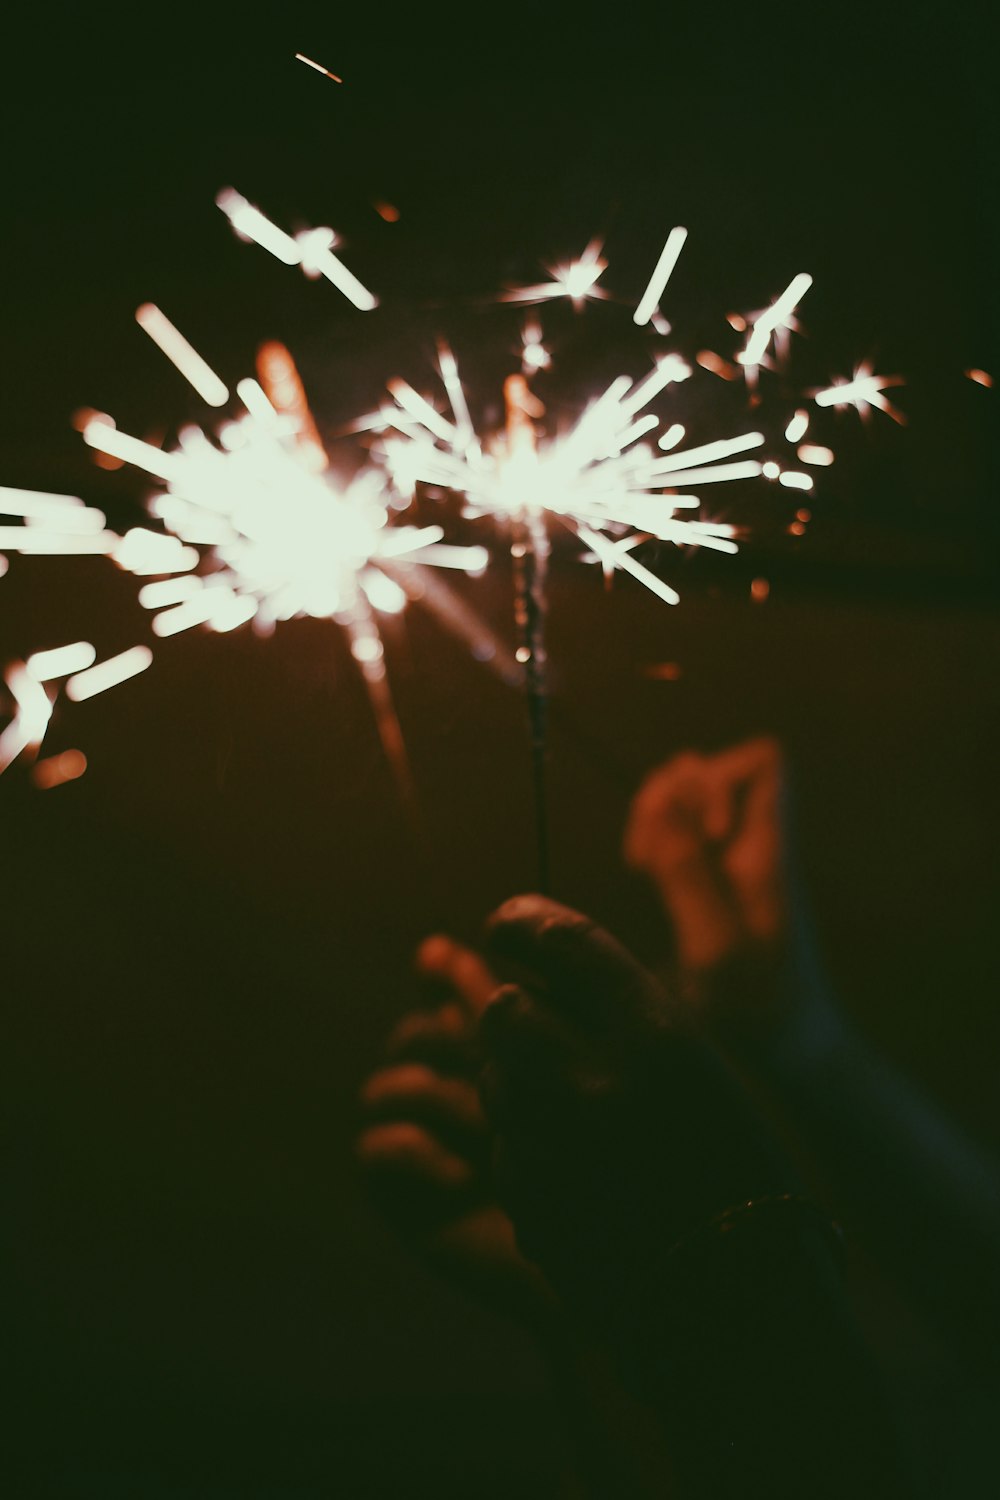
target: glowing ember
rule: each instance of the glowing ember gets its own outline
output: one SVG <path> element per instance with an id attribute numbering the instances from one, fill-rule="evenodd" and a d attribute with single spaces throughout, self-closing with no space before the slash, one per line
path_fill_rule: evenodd
<path id="1" fill-rule="evenodd" d="M 32 771 L 32 779 L 37 787 L 43 790 L 50 789 L 81 777 L 87 769 L 87 759 L 81 751 L 73 749 L 37 762 Z"/>

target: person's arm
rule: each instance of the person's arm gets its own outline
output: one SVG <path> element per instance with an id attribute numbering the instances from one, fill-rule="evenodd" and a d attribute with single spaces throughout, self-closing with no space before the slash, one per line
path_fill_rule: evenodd
<path id="1" fill-rule="evenodd" d="M 653 879 L 671 924 L 692 1016 L 769 1101 L 806 1148 L 838 1214 L 891 1278 L 966 1360 L 1000 1361 L 1000 1171 L 995 1163 L 874 1050 L 847 1021 L 829 994 L 790 865 L 783 758 L 773 741 L 757 739 L 714 756 L 681 756 L 652 774 L 635 799 L 624 843 L 627 861 Z"/>
<path id="2" fill-rule="evenodd" d="M 500 909 L 491 926 L 490 951 L 497 969 L 519 977 L 484 1013 L 481 1029 L 488 1062 L 482 1084 L 484 1102 L 498 1137 L 497 1177 L 524 1253 L 539 1265 L 587 1337 L 609 1352 L 623 1381 L 656 1428 L 660 1460 L 651 1493 L 703 1500 L 729 1494 L 750 1497 L 898 1496 L 908 1490 L 877 1380 L 844 1298 L 830 1226 L 799 1195 L 791 1171 L 734 1078 L 701 1042 L 684 1032 L 677 1013 L 636 962 L 592 922 L 539 897 L 522 897 Z"/>

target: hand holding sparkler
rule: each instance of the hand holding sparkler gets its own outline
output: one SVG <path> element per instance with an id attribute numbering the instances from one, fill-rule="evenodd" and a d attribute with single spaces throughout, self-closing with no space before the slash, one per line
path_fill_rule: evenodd
<path id="1" fill-rule="evenodd" d="M 610 1351 L 628 1388 L 655 1417 L 664 1456 L 661 1492 L 714 1500 L 725 1494 L 781 1500 L 903 1495 L 895 1448 L 871 1368 L 842 1297 L 835 1266 L 836 1236 L 821 1214 L 795 1193 L 794 1174 L 731 1072 L 683 1026 L 683 1016 L 630 954 L 589 919 L 538 896 L 523 896 L 504 904 L 491 920 L 489 951 L 498 968 L 519 977 L 489 1005 L 480 1027 L 487 1063 L 480 1088 L 495 1131 L 498 1182 L 524 1252 L 538 1264 L 584 1335 Z"/>
<path id="2" fill-rule="evenodd" d="M 367 1079 L 361 1094 L 365 1121 L 357 1143 L 358 1158 L 382 1210 L 414 1251 L 484 1300 L 536 1327 L 550 1299 L 537 1272 L 518 1254 L 509 1218 L 496 1201 L 491 1182 L 489 1136 L 475 1084 L 480 1060 L 475 1035 L 476 1023 L 496 989 L 496 980 L 480 955 L 441 935 L 427 939 L 418 950 L 416 964 L 425 1006 L 404 1016 L 387 1039 L 386 1062 Z"/>

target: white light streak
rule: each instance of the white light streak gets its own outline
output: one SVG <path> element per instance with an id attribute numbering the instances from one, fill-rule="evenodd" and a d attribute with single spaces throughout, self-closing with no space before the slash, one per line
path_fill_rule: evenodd
<path id="1" fill-rule="evenodd" d="M 762 446 L 766 440 L 761 432 L 752 432 L 729 439 L 718 440 L 674 453 L 668 457 L 653 460 L 647 467 L 647 473 L 661 475 L 688 468 L 694 465 L 708 463 Z"/>
<path id="2" fill-rule="evenodd" d="M 28 672 L 39 682 L 48 681 L 80 671 L 90 666 L 96 659 L 96 651 L 92 644 L 83 641 L 34 653 L 28 657 L 25 665 Z"/>
<path id="3" fill-rule="evenodd" d="M 222 407 L 229 399 L 229 390 L 203 358 L 158 307 L 151 303 L 144 303 L 135 312 L 136 321 L 208 405 L 215 407 Z"/>
<path id="4" fill-rule="evenodd" d="M 259 382 L 252 378 L 244 378 L 239 381 L 236 388 L 237 394 L 250 414 L 263 423 L 273 423 L 277 420 L 278 414 Z"/>
<path id="5" fill-rule="evenodd" d="M 773 334 L 778 330 L 788 327 L 788 320 L 797 304 L 812 284 L 812 277 L 806 273 L 799 273 L 768 309 L 760 315 L 754 324 L 743 353 L 739 358 L 741 363 L 748 366 L 757 366 L 764 357 Z"/>
<path id="6" fill-rule="evenodd" d="M 66 533 L 100 532 L 105 525 L 105 517 L 101 511 L 88 507 L 77 497 L 0 487 L 0 514 L 20 516 L 30 523 L 42 523 Z"/>
<path id="7" fill-rule="evenodd" d="M 388 381 L 388 389 L 399 405 L 432 433 L 446 443 L 452 443 L 457 435 L 455 427 L 439 414 L 432 405 L 406 382 L 399 378 Z"/>
<path id="8" fill-rule="evenodd" d="M 141 606 L 151 609 L 159 609 L 194 597 L 204 586 L 200 577 L 190 574 L 186 574 L 145 585 L 138 592 L 138 601 Z"/>
<path id="9" fill-rule="evenodd" d="M 245 239 L 252 240 L 287 265 L 296 265 L 301 263 L 300 248 L 295 239 L 278 228 L 267 217 L 232 188 L 225 188 L 216 196 L 216 204 L 225 213 L 237 235 Z"/>
<path id="10" fill-rule="evenodd" d="M 43 740 L 52 712 L 53 704 L 45 690 L 22 662 L 14 662 L 6 669 L 4 680 L 14 702 L 15 714 L 0 736 L 0 772 L 23 752 L 37 748 Z"/>
<path id="11" fill-rule="evenodd" d="M 649 322 L 656 309 L 665 286 L 676 265 L 679 255 L 687 237 L 687 229 L 678 226 L 670 231 L 647 287 L 633 315 L 634 322 L 641 326 Z"/>
<path id="12" fill-rule="evenodd" d="M 343 79 L 312 59 L 303 54 L 297 52 L 294 59 L 300 61 L 329 79 L 339 84 L 343 84 Z"/>
<path id="13" fill-rule="evenodd" d="M 755 460 L 728 464 L 721 464 L 716 467 L 686 470 L 672 473 L 668 476 L 670 485 L 686 484 L 693 485 L 703 485 L 708 483 L 727 482 L 757 477 L 763 470 L 763 465 Z"/>
<path id="14" fill-rule="evenodd" d="M 806 491 L 812 490 L 814 486 L 813 480 L 810 475 L 794 471 L 784 471 L 779 476 L 779 483 L 786 487 Z"/>
<path id="15" fill-rule="evenodd" d="M 337 241 L 334 232 L 327 228 L 317 228 L 300 232 L 295 238 L 299 249 L 302 268 L 306 275 L 323 275 L 357 308 L 364 311 L 373 310 L 377 305 L 377 299 L 343 263 L 332 251 L 332 245 Z"/>
<path id="16" fill-rule="evenodd" d="M 71 701 L 81 702 L 113 687 L 145 670 L 152 663 L 152 651 L 144 645 L 137 645 L 70 678 L 66 685 L 66 695 Z"/>
<path id="17" fill-rule="evenodd" d="M 904 384 L 902 377 L 873 375 L 870 364 L 861 364 L 851 380 L 836 380 L 830 387 L 814 393 L 815 404 L 820 407 L 852 405 L 863 415 L 867 407 L 876 407 L 902 425 L 905 421 L 903 414 L 893 407 L 883 393 L 887 389 Z"/>
<path id="18" fill-rule="evenodd" d="M 798 443 L 807 431 L 809 422 L 809 413 L 804 409 L 798 409 L 785 429 L 785 438 L 790 443 Z"/>
<path id="19" fill-rule="evenodd" d="M 23 527 L 0 527 L 0 547 L 27 555 L 108 555 L 120 539 L 114 533 L 106 532 L 85 533 L 72 531 L 66 532 L 44 529 L 40 527 L 27 526 Z"/>
<path id="20" fill-rule="evenodd" d="M 103 422 L 90 421 L 84 429 L 83 434 L 84 441 L 90 446 L 140 468 L 168 482 L 178 473 L 177 455 L 169 454 L 151 444 L 123 433 Z"/>

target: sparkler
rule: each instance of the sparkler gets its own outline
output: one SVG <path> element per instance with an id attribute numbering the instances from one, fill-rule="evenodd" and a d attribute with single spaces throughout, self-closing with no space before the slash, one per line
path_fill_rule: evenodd
<path id="1" fill-rule="evenodd" d="M 409 780 L 405 751 L 387 680 L 378 617 L 398 613 L 417 597 L 465 641 L 479 659 L 495 659 L 502 676 L 516 674 L 487 628 L 430 575 L 433 568 L 457 569 L 476 576 L 489 561 L 484 547 L 447 545 L 441 527 L 394 523 L 385 474 L 370 467 L 345 485 L 334 479 L 289 351 L 272 342 L 261 349 L 258 380 L 242 380 L 236 387 L 244 412 L 221 428 L 217 444 L 198 426 L 181 429 L 176 447 L 167 451 L 120 431 L 109 418 L 93 415 L 82 428 L 85 442 L 97 451 L 136 466 L 162 482 L 148 507 L 161 529 L 135 526 L 122 535 L 106 529 L 104 516 L 75 497 L 0 489 L 0 513 L 24 518 L 24 525 L 0 527 L 3 544 L 22 553 L 88 552 L 109 557 L 127 573 L 152 579 L 138 591 L 139 604 L 152 612 L 153 634 L 163 639 L 199 625 L 223 633 L 252 621 L 263 631 L 297 615 L 333 619 L 343 627 L 366 686 L 384 748 L 408 802 Z M 82 642 L 38 653 L 9 669 L 5 680 L 16 710 L 0 742 L 0 771 L 19 755 L 40 745 L 54 705 L 42 684 L 65 676 L 65 697 L 78 703 L 148 668 L 154 653 L 140 644 L 98 664 L 90 643 Z M 145 305 L 136 317 L 200 393 L 217 395 L 214 373 L 158 310 Z"/>
<path id="2" fill-rule="evenodd" d="M 684 424 L 672 420 L 652 448 L 650 441 L 662 418 L 648 409 L 656 398 L 694 374 L 679 353 L 663 353 L 641 381 L 618 377 L 563 436 L 546 436 L 537 425 L 544 412 L 527 379 L 549 363 L 539 323 L 532 321 L 522 333 L 522 373 L 505 381 L 506 428 L 491 444 L 474 435 L 453 356 L 440 368 L 453 420 L 402 380 L 388 382 L 393 402 L 364 423 L 387 432 L 381 454 L 399 492 L 410 499 L 420 482 L 450 490 L 463 497 L 466 514 L 505 522 L 511 538 L 519 661 L 525 664 L 541 889 L 546 889 L 548 866 L 544 776 L 546 701 L 545 615 L 550 521 L 573 532 L 610 581 L 616 571 L 626 572 L 666 603 L 677 604 L 679 594 L 632 554 L 649 540 L 735 553 L 737 528 L 729 523 L 683 515 L 701 507 L 700 491 L 704 486 L 765 478 L 791 490 L 812 491 L 810 474 L 750 455 L 765 445 L 765 435 L 755 430 L 679 449 L 686 435 Z M 800 272 L 768 308 L 730 323 L 748 337 L 734 364 L 704 350 L 697 362 L 730 380 L 743 373 L 756 396 L 759 370 L 785 361 L 789 333 L 798 327 L 793 312 L 813 280 Z M 596 239 L 578 261 L 552 268 L 553 281 L 504 292 L 501 301 L 534 302 L 566 298 L 578 306 L 588 297 L 610 297 L 594 283 L 607 267 Z M 671 231 L 632 318 L 639 327 L 656 320 L 665 337 L 671 330 L 658 305 L 688 234 L 679 227 Z M 838 402 L 856 397 L 889 409 L 878 391 L 898 381 L 877 377 L 836 389 Z M 797 454 L 803 465 L 826 466 L 834 460 L 832 450 L 817 444 L 801 444 Z M 785 441 L 796 445 L 809 429 L 809 412 L 799 407 L 785 425 Z"/>
<path id="3" fill-rule="evenodd" d="M 401 379 L 389 381 L 390 402 L 345 430 L 380 430 L 379 467 L 362 470 L 347 484 L 335 481 L 291 355 L 278 343 L 262 347 L 257 374 L 235 387 L 243 412 L 220 428 L 215 442 L 199 427 L 186 427 L 167 451 L 119 431 L 111 418 L 93 413 L 82 428 L 85 441 L 108 460 L 136 465 L 161 483 L 149 506 L 156 524 L 119 535 L 77 497 L 0 491 L 0 514 L 21 518 L 22 526 L 0 526 L 0 546 L 23 552 L 105 553 L 127 572 L 150 578 L 137 595 L 160 639 L 200 625 L 221 633 L 253 621 L 259 631 L 300 614 L 333 619 L 343 627 L 365 682 L 384 747 L 404 791 L 409 787 L 405 753 L 387 682 L 378 618 L 419 597 L 482 658 L 493 656 L 509 681 L 517 671 L 468 608 L 433 579 L 432 568 L 458 568 L 473 576 L 486 567 L 486 548 L 448 546 L 440 526 L 389 524 L 398 494 L 408 504 L 422 482 L 460 495 L 466 516 L 492 518 L 508 531 L 513 565 L 517 658 L 528 701 L 541 887 L 547 887 L 548 857 L 545 805 L 547 574 L 552 524 L 571 532 L 608 580 L 624 571 L 669 605 L 678 603 L 678 593 L 633 554 L 649 541 L 735 553 L 737 527 L 699 514 L 703 487 L 763 478 L 800 492 L 813 489 L 812 476 L 759 454 L 766 437 L 758 429 L 688 445 L 685 424 L 664 418 L 652 405 L 695 373 L 679 352 L 660 353 L 639 381 L 622 374 L 563 433 L 545 431 L 544 408 L 528 381 L 552 363 L 534 316 L 521 330 L 521 372 L 506 379 L 504 432 L 486 440 L 477 435 L 455 357 L 440 343 L 437 361 L 451 416 Z M 64 676 L 66 697 L 77 702 L 147 668 L 153 653 L 141 645 L 95 665 L 92 647 L 77 643 L 8 668 L 7 683 L 16 711 L 0 743 L 0 766 L 41 743 L 56 695 L 41 684 Z M 288 234 L 230 187 L 216 197 L 236 233 L 312 277 L 325 277 L 359 309 L 373 309 L 378 301 L 333 252 L 338 238 L 326 227 Z M 728 320 L 747 340 L 732 361 L 705 349 L 696 363 L 729 381 L 744 375 L 756 405 L 760 369 L 773 370 L 785 360 L 796 307 L 813 280 L 801 272 L 765 310 Z M 595 239 L 578 259 L 549 267 L 552 280 L 501 294 L 510 303 L 615 299 L 597 283 L 608 266 Z M 145 303 L 136 320 L 208 403 L 220 408 L 231 399 L 226 385 L 158 308 Z M 686 228 L 671 230 L 632 318 L 666 338 L 672 330 L 659 304 L 687 237 Z M 861 365 L 853 377 L 812 393 L 816 406 L 878 407 L 901 421 L 882 392 L 900 382 Z M 785 419 L 784 435 L 803 465 L 823 467 L 834 461 L 831 449 L 804 439 L 811 419 L 801 406 Z M 81 772 L 68 764 L 45 772 L 39 784 L 55 784 Z M 767 594 L 756 579 L 753 598 Z"/>

